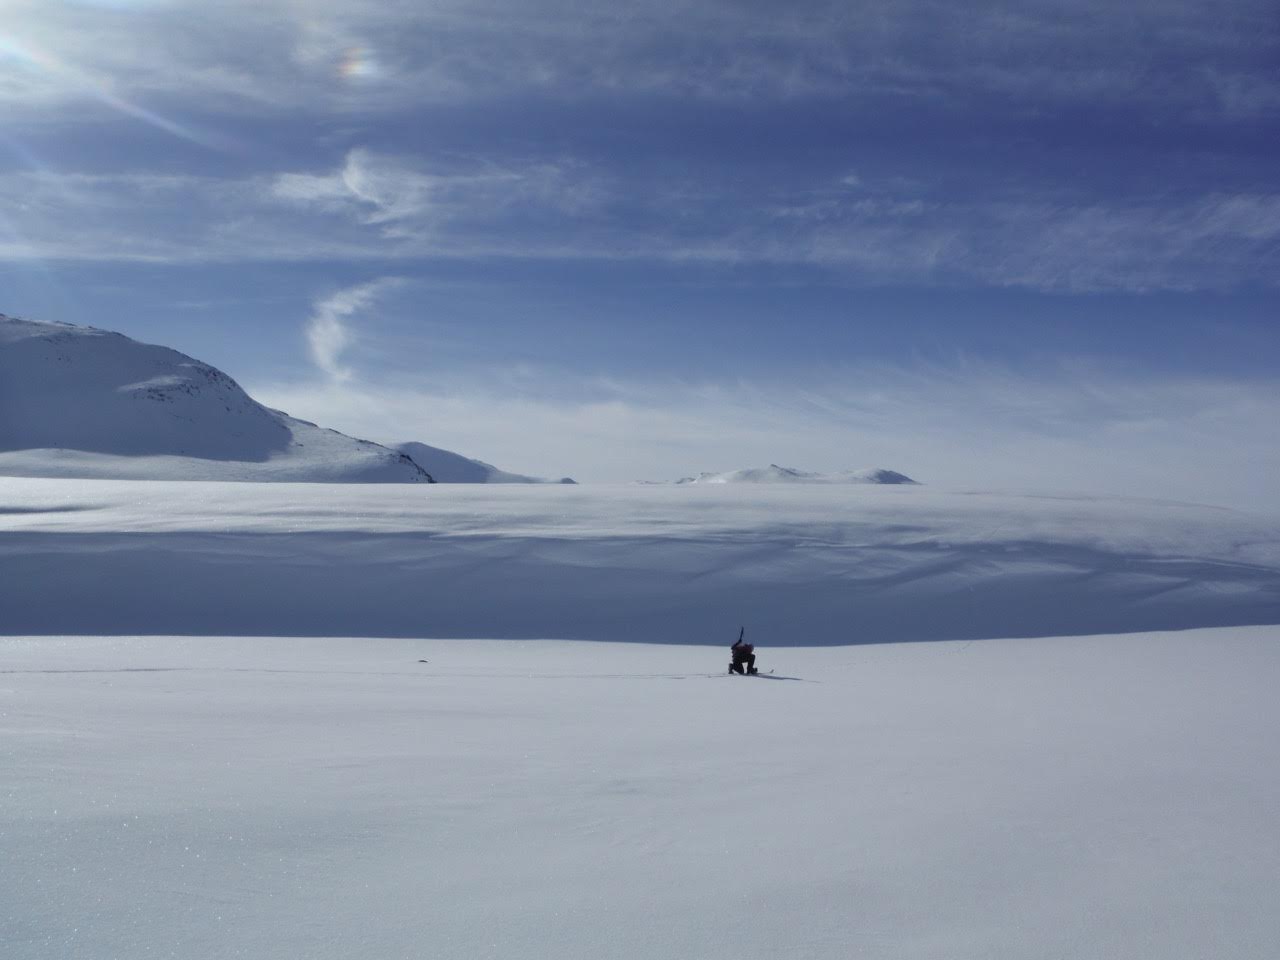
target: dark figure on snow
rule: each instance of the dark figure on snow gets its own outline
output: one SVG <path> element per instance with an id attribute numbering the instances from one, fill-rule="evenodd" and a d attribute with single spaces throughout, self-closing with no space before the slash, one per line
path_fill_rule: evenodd
<path id="1" fill-rule="evenodd" d="M 745 626 L 740 631 L 739 638 L 731 645 L 732 661 L 729 666 L 729 671 L 741 674 L 754 674 L 759 673 L 754 664 L 756 659 L 753 645 L 744 642 Z"/>

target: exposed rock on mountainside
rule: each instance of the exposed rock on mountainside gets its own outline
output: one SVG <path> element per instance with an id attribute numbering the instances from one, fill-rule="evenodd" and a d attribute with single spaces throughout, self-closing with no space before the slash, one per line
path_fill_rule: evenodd
<path id="1" fill-rule="evenodd" d="M 396 444 L 395 449 L 412 458 L 415 463 L 427 470 L 437 483 L 477 483 L 542 484 L 549 483 L 572 484 L 576 482 L 567 477 L 557 480 L 540 478 L 504 471 L 486 462 L 466 457 L 456 453 L 417 442 Z"/>

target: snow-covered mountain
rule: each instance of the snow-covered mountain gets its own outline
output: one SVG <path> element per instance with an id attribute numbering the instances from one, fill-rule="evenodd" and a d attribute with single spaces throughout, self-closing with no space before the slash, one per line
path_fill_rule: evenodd
<path id="1" fill-rule="evenodd" d="M 408 456 L 427 471 L 437 483 L 484 483 L 509 484 L 576 483 L 571 478 L 565 477 L 558 480 L 547 479 L 507 472 L 483 461 L 466 457 L 457 453 L 418 442 L 408 442 L 395 445 L 394 449 Z"/>
<path id="2" fill-rule="evenodd" d="M 808 472 L 771 464 L 767 467 L 742 469 L 726 472 L 705 472 L 696 477 L 683 478 L 676 483 L 724 484 L 731 483 L 796 483 L 819 484 L 917 484 L 915 480 L 895 471 L 877 468 L 838 472 L 827 474 Z"/>
<path id="3" fill-rule="evenodd" d="M 0 475 L 83 478 L 407 483 L 432 481 L 428 473 L 401 452 L 322 428 L 256 403 L 234 380 L 216 368 L 168 348 L 140 343 L 120 334 L 89 327 L 22 320 L 0 315 Z"/>

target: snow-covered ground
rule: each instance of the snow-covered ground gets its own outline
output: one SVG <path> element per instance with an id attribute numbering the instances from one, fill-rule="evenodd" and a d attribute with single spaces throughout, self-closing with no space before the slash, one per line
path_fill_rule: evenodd
<path id="1" fill-rule="evenodd" d="M 845 958 L 1258 960 L 1280 944 L 1280 836 L 1275 827 L 1280 801 L 1280 630 L 1237 627 L 1170 634 L 759 650 L 772 678 L 727 677 L 725 648 L 523 641 L 49 637 L 0 639 L 0 951 L 7 960 L 103 960 L 107 958 L 556 958 Z"/>
<path id="2" fill-rule="evenodd" d="M 865 958 L 1121 957 L 1242 960 L 1270 956 L 1279 940 L 1280 636 L 1280 625 L 1280 521 L 1218 508 L 1155 501 L 951 493 L 914 485 L 732 484 L 641 486 L 207 483 L 8 479 L 0 480 L 0 949 L 3 960 L 295 958 Z M 726 645 L 743 623 L 770 677 L 728 676 Z"/>
<path id="3" fill-rule="evenodd" d="M 700 485 L 664 486 L 247 484 L 0 479 L 0 633 L 109 633 L 542 638 L 706 643 L 748 626 L 749 637 L 774 645 L 986 638 L 1280 623 L 1280 521 L 1218 508 L 1152 501 L 950 493 L 912 485 Z"/>

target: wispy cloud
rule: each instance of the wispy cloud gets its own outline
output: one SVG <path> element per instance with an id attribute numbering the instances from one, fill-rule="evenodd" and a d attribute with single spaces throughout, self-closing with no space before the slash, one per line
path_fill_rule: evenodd
<path id="1" fill-rule="evenodd" d="M 1051 0 L 951 5 L 919 0 L 878 0 L 857 4 L 812 0 L 786 4 L 708 0 L 636 0 L 625 8 L 557 0 L 439 0 L 430 4 L 390 4 L 373 0 L 229 0 L 215 4 L 186 0 L 141 4 L 88 4 L 71 0 L 1 0 L 0 13 L 10 34 L 127 98 L 198 96 L 229 111 L 298 106 L 346 111 L 393 110 L 424 101 L 463 102 L 519 95 L 577 99 L 623 92 L 717 99 L 782 99 L 839 94 L 862 100 L 887 97 L 962 101 L 977 94 L 1023 102 L 1129 103 L 1149 108 L 1228 116 L 1262 115 L 1275 109 L 1280 90 L 1272 69 L 1277 32 L 1272 6 L 1264 0 L 1235 0 L 1229 16 L 1192 0 L 1171 0 L 1137 7 L 1092 0 L 1067 5 Z M 0 99 L 15 107 L 83 99 L 84 86 L 63 76 L 0 64 Z"/>
<path id="2" fill-rule="evenodd" d="M 315 302 L 313 311 L 307 323 L 306 334 L 312 360 L 320 370 L 334 381 L 341 383 L 351 378 L 351 371 L 343 362 L 344 354 L 356 338 L 350 322 L 372 306 L 380 295 L 403 282 L 400 278 L 386 277 L 335 292 Z"/>
<path id="3" fill-rule="evenodd" d="M 600 201 L 604 193 L 589 170 L 571 161 L 547 159 L 499 164 L 480 158 L 448 158 L 429 171 L 422 163 L 353 148 L 336 170 L 258 175 L 237 179 L 185 175 L 63 173 L 41 170 L 0 173 L 0 206 L 7 214 L 0 226 L 0 260 L 89 260 L 194 263 L 204 262 L 411 259 L 499 256 L 573 256 L 572 248 L 553 235 Z M 540 233 L 522 238 L 506 221 L 509 217 Z"/>
<path id="4" fill-rule="evenodd" d="M 349 152 L 340 170 L 326 174 L 286 173 L 275 177 L 269 188 L 270 195 L 278 200 L 303 207 L 350 216 L 365 223 L 378 224 L 421 218 L 429 214 L 433 192 L 449 184 L 447 178 L 435 177 L 392 159 L 380 157 L 365 149 L 355 149 Z"/>
<path id="5" fill-rule="evenodd" d="M 449 225 L 473 230 L 504 215 L 553 219 L 569 214 L 581 214 L 604 196 L 585 166 L 564 160 L 543 160 L 499 163 L 480 158 L 440 158 L 433 167 L 357 147 L 349 152 L 337 171 L 317 173 L 283 173 L 271 179 L 265 189 L 266 198 L 305 213 L 318 213 L 377 228 L 380 235 L 393 242 L 416 238 L 421 242 Z M 450 241 L 465 248 L 468 240 L 458 235 Z"/>
<path id="6" fill-rule="evenodd" d="M 820 269 L 848 283 L 978 284 L 1066 292 L 1185 290 L 1276 283 L 1276 245 L 1280 238 L 1280 194 L 1217 192 L 1187 197 L 1046 200 L 998 191 L 988 196 L 948 201 L 910 184 L 835 183 L 819 191 L 808 185 L 779 186 L 767 194 L 707 180 L 656 183 L 608 178 L 588 165 L 561 158 L 497 164 L 479 158 L 413 162 L 356 148 L 334 169 L 225 180 L 192 176 L 96 175 L 25 172 L 0 175 L 0 260 L 87 260 L 191 263 L 210 262 L 346 260 L 396 262 L 499 258 L 578 261 L 618 260 L 692 264 L 775 264 Z"/>

